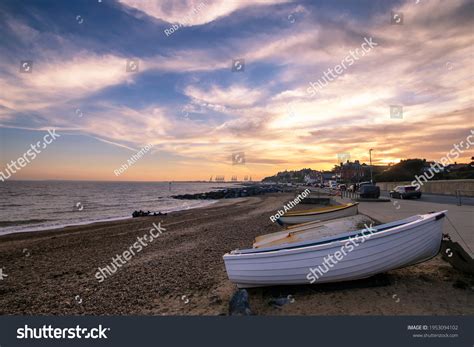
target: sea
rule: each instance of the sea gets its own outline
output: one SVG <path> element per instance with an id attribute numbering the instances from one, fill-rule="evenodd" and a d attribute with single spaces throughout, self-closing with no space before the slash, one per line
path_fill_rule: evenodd
<path id="1" fill-rule="evenodd" d="M 131 218 L 132 211 L 139 210 L 164 213 L 201 207 L 213 204 L 217 200 L 181 200 L 170 198 L 174 195 L 202 193 L 236 186 L 236 184 L 215 182 L 105 182 L 79 181 L 6 181 L 0 183 L 0 235 L 19 232 L 36 231 L 59 228 L 74 225 L 81 225 L 101 221 L 110 221 Z"/>

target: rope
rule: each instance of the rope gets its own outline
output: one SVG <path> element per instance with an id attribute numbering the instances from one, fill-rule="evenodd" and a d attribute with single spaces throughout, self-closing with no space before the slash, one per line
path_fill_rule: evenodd
<path id="1" fill-rule="evenodd" d="M 461 234 L 458 232 L 456 228 L 447 215 L 446 216 L 446 217 L 449 222 L 460 238 L 469 250 L 472 253 L 470 254 L 474 253 L 470 248 L 466 241 L 462 238 Z"/>

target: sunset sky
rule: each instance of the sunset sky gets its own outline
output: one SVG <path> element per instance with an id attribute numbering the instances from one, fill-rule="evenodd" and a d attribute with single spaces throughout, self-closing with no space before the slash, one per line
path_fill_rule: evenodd
<path id="1" fill-rule="evenodd" d="M 41 151 L 33 161 L 12 176 L 17 179 L 156 180 L 201 180 L 218 175 L 261 178 L 286 169 L 331 169 L 346 152 L 352 160 L 368 161 L 368 151 L 372 147 L 374 164 L 385 164 L 408 158 L 438 160 L 469 135 L 474 126 L 473 105 L 474 41 L 474 2 L 461 0 L 359 1 L 259 1 L 169 0 L 21 1 L 12 0 L 0 2 L 0 171 L 23 154 L 52 128 L 61 136 Z M 370 37 L 377 45 L 344 69 L 333 81 L 311 93 L 307 89 L 343 61 L 364 43 Z M 113 172 L 148 143 L 153 148 L 118 178 Z M 401 119 L 391 116 L 390 105 L 400 105 L 404 111 Z M 239 165 L 232 165 L 233 153 L 244 153 L 245 160 Z M 403 24 L 393 23 L 393 12 L 403 14 Z M 466 162 L 474 154 L 472 149 L 457 160 Z M 32 72 L 22 71 L 21 65 L 26 61 Z M 173 23 L 182 23 L 175 32 L 170 33 Z M 128 64 L 131 59 L 138 62 L 138 69 Z"/>

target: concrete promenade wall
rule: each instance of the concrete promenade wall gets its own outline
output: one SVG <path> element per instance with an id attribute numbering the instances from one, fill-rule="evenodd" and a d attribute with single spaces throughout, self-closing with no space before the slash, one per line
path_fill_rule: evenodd
<path id="1" fill-rule="evenodd" d="M 420 190 L 424 193 L 433 194 L 456 195 L 456 191 L 460 190 L 461 195 L 466 196 L 474 196 L 474 179 L 467 179 L 465 180 L 436 180 L 424 182 Z M 375 184 L 380 187 L 381 190 L 389 191 L 396 187 L 400 185 L 410 185 L 412 181 L 406 182 L 379 182 Z"/>

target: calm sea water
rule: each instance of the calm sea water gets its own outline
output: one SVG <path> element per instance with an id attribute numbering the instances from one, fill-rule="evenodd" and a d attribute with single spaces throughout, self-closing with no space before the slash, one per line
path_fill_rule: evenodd
<path id="1" fill-rule="evenodd" d="M 69 225 L 85 224 L 97 221 L 112 220 L 130 218 L 134 210 L 169 212 L 209 205 L 216 201 L 207 200 L 177 200 L 170 198 L 171 195 L 200 193 L 233 186 L 229 183 L 197 183 L 173 182 L 170 187 L 169 182 L 95 182 L 73 181 L 7 181 L 0 184 L 0 234 L 57 228 Z"/>

